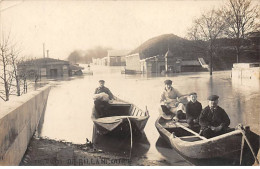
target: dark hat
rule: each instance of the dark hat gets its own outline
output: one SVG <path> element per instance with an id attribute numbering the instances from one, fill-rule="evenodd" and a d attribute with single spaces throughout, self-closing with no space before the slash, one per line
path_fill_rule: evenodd
<path id="1" fill-rule="evenodd" d="M 164 83 L 167 84 L 172 84 L 172 81 L 170 80 L 165 80 Z"/>
<path id="2" fill-rule="evenodd" d="M 208 97 L 208 100 L 213 101 L 215 101 L 220 97 L 216 95 L 212 95 Z"/>
<path id="3" fill-rule="evenodd" d="M 195 92 L 193 92 L 189 94 L 190 96 L 193 95 L 197 95 L 197 93 Z"/>
<path id="4" fill-rule="evenodd" d="M 102 80 L 99 80 L 100 83 L 104 83 L 106 81 Z"/>

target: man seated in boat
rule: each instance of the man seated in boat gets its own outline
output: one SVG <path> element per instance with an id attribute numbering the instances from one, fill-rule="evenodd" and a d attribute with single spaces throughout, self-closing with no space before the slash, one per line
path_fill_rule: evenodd
<path id="1" fill-rule="evenodd" d="M 199 123 L 199 117 L 201 113 L 202 109 L 202 106 L 200 102 L 198 101 L 197 100 L 197 93 L 194 92 L 189 94 L 190 98 L 190 101 L 187 103 L 186 108 L 186 119 L 188 124 L 191 129 L 192 127 L 193 129 L 194 125 L 198 125 Z"/>
<path id="2" fill-rule="evenodd" d="M 186 117 L 186 113 L 185 106 L 181 103 L 179 99 L 181 97 L 181 93 L 180 95 L 179 91 L 172 87 L 172 81 L 170 80 L 165 80 L 164 83 L 165 83 L 165 87 L 160 100 L 161 108 L 163 112 L 162 117 L 164 117 L 166 119 L 171 119 L 173 118 L 178 121 L 180 119 L 185 119 Z"/>
<path id="3" fill-rule="evenodd" d="M 109 109 L 110 107 L 109 102 L 111 102 L 114 98 L 113 94 L 112 93 L 108 88 L 104 86 L 105 82 L 104 80 L 99 80 L 99 87 L 95 89 L 94 96 L 94 100 L 95 108 L 97 113 L 98 118 L 106 116 L 107 115 L 104 115 L 109 113 Z"/>
<path id="4" fill-rule="evenodd" d="M 227 129 L 230 124 L 230 120 L 225 110 L 218 106 L 219 99 L 218 101 L 219 96 L 215 95 L 212 95 L 208 97 L 208 106 L 205 107 L 202 111 L 199 119 L 199 123 L 201 127 L 201 132 L 200 134 L 207 138 L 215 137 L 216 136 L 226 133 Z"/>

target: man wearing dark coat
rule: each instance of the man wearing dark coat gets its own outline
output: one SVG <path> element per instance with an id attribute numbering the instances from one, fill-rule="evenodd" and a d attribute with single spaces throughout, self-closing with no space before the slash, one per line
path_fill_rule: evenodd
<path id="1" fill-rule="evenodd" d="M 218 106 L 218 100 L 219 96 L 215 95 L 212 95 L 208 97 L 208 99 L 209 103 L 207 107 L 204 108 L 199 118 L 199 123 L 201 127 L 201 135 L 202 135 L 207 138 L 211 138 L 225 133 L 227 129 L 230 124 L 230 120 L 225 110 Z"/>
<path id="2" fill-rule="evenodd" d="M 104 86 L 105 82 L 104 80 L 99 80 L 99 82 L 100 86 L 97 88 L 95 90 L 94 94 L 98 94 L 103 92 L 109 95 L 109 99 L 111 100 L 115 98 L 114 97 L 110 90 L 106 87 Z"/>
<path id="3" fill-rule="evenodd" d="M 94 101 L 96 112 L 96 117 L 99 118 L 103 117 L 110 113 L 110 105 L 108 101 L 105 101 L 101 99 L 98 99 Z M 112 93 L 108 88 L 104 86 L 105 82 L 104 80 L 99 80 L 99 85 L 101 85 L 97 88 L 95 90 L 94 94 L 106 93 L 109 97 L 109 100 L 113 100 L 114 98 L 113 94 Z"/>
<path id="4" fill-rule="evenodd" d="M 190 98 L 190 100 L 187 104 L 186 107 L 186 117 L 187 123 L 188 123 L 190 128 L 193 128 L 195 124 L 198 124 L 199 122 L 199 117 L 201 113 L 202 109 L 202 106 L 200 102 L 198 101 L 197 100 L 197 93 L 194 92 L 189 94 Z"/>

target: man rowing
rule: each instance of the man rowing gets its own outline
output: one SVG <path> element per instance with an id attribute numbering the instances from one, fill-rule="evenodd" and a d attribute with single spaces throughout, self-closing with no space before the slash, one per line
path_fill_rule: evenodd
<path id="1" fill-rule="evenodd" d="M 180 101 L 180 97 L 182 96 L 179 92 L 179 91 L 172 87 L 172 81 L 170 80 L 165 80 L 164 83 L 165 83 L 165 87 L 161 95 L 160 103 L 162 111 L 163 111 L 162 116 L 162 117 L 166 119 L 170 119 L 175 118 L 175 120 L 184 119 L 186 118 L 186 114 L 185 107 Z"/>

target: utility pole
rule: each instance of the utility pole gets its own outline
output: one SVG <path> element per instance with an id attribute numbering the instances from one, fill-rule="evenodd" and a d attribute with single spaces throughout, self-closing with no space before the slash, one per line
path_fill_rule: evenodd
<path id="1" fill-rule="evenodd" d="M 47 54 L 47 58 L 49 58 L 49 50 L 46 50 Z"/>
<path id="2" fill-rule="evenodd" d="M 45 43 L 43 43 L 43 58 L 45 58 Z"/>

